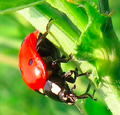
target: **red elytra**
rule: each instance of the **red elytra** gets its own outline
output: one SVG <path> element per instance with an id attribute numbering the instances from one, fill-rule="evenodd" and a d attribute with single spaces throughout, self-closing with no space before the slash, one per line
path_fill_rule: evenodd
<path id="1" fill-rule="evenodd" d="M 21 46 L 19 54 L 19 67 L 21 71 L 22 77 L 22 78 L 27 85 L 29 87 L 33 90 L 38 90 L 42 88 L 42 90 L 46 82 L 47 76 L 46 66 L 43 61 L 41 57 L 39 55 L 36 50 L 37 37 L 39 33 L 39 32 L 37 29 L 35 32 L 28 35 L 25 39 Z"/>

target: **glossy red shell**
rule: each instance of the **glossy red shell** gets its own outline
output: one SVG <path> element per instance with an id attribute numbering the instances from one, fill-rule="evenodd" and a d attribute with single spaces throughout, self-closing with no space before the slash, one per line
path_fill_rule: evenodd
<path id="1" fill-rule="evenodd" d="M 46 82 L 47 77 L 46 66 L 43 61 L 41 57 L 39 55 L 36 50 L 37 36 L 39 32 L 40 31 L 35 31 L 35 32 L 28 35 L 23 42 L 20 49 L 19 56 L 19 67 L 21 71 L 22 77 L 24 81 L 27 85 L 29 87 L 33 90 L 39 90 L 41 88 L 43 89 Z"/>

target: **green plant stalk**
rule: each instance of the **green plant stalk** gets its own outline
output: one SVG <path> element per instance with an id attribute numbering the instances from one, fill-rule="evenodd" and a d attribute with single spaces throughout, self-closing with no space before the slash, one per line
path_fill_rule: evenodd
<path id="1" fill-rule="evenodd" d="M 87 25 L 83 23 L 83 29 L 80 29 L 82 33 L 79 40 L 79 30 L 76 29 L 77 33 L 70 28 L 74 27 L 75 28 L 73 25 L 65 15 L 61 18 L 61 16 L 56 16 L 60 13 L 56 10 L 59 10 L 59 6 L 57 9 L 51 9 L 54 13 L 54 20 L 52 24 L 51 23 L 50 33 L 48 37 L 64 54 L 69 55 L 71 52 L 75 54 L 74 62 L 73 62 L 76 67 L 80 68 L 83 72 L 87 71 L 92 70 L 92 74 L 89 78 L 95 86 L 99 85 L 99 89 L 97 91 L 106 102 L 109 108 L 112 112 L 115 115 L 119 115 L 120 112 L 119 107 L 120 109 L 119 95 L 120 97 L 119 91 L 120 83 L 119 85 L 120 79 L 119 81 L 120 76 L 119 72 L 120 68 L 120 58 L 119 60 L 120 55 L 119 48 L 120 48 L 120 44 L 117 37 L 116 36 L 112 30 L 108 30 L 109 34 L 105 32 L 106 23 L 110 15 L 102 15 L 98 12 L 96 7 L 85 2 L 81 7 L 85 9 L 88 16 L 88 21 Z M 45 6 L 49 11 L 50 6 L 45 5 L 46 3 L 41 6 L 31 7 L 17 12 L 22 15 L 36 28 L 42 32 L 45 32 L 45 28 L 46 24 L 48 21 L 53 15 L 53 14 L 48 15 L 47 11 L 42 11 L 40 7 L 41 7 Z M 66 8 L 66 3 L 65 6 L 65 12 L 69 12 Z M 51 4 L 54 8 L 55 3 L 51 3 Z M 67 23 L 67 27 L 65 30 L 64 28 Z M 67 17 L 70 17 L 70 13 L 69 16 Z M 73 19 L 72 22 L 74 23 Z M 75 24 L 76 26 L 76 21 Z"/>
<path id="2" fill-rule="evenodd" d="M 105 13 L 108 14 L 110 13 L 109 9 L 108 0 L 98 0 L 99 4 L 99 9 L 101 14 Z"/>

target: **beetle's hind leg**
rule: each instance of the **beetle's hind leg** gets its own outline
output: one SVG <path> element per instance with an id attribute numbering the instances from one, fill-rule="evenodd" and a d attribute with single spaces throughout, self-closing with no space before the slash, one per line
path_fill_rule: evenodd
<path id="1" fill-rule="evenodd" d="M 91 85 L 90 82 L 85 93 L 79 96 L 76 97 L 79 99 L 89 98 L 87 97 L 89 96 L 92 100 L 96 101 L 97 99 L 94 98 L 94 95 L 96 91 L 95 88 L 92 95 L 88 93 L 90 89 Z"/>

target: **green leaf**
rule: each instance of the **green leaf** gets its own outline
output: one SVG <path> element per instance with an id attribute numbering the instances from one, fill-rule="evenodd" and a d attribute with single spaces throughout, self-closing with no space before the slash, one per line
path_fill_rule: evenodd
<path id="1" fill-rule="evenodd" d="M 113 28 L 109 26 L 111 28 L 108 28 L 108 22 L 110 26 L 111 25 L 111 21 L 109 21 L 109 16 L 110 18 L 111 14 L 100 14 L 100 13 L 96 8 L 94 5 L 91 5 L 86 2 L 84 2 L 84 7 L 88 15 L 89 22 L 88 23 L 85 31 L 81 34 L 80 41 L 80 42 L 77 47 L 77 53 L 76 55 L 77 59 L 87 61 L 88 63 L 87 65 L 91 64 L 94 68 L 88 66 L 87 68 L 87 70 L 92 69 L 92 71 L 94 74 L 96 68 L 97 75 L 95 77 L 93 73 L 93 78 L 90 78 L 95 84 L 96 85 L 100 84 L 100 88 L 98 91 L 101 96 L 102 96 L 113 113 L 113 114 L 118 115 L 120 112 L 118 108 L 120 107 L 120 74 L 118 74 L 120 69 L 120 50 L 119 52 L 120 47 L 120 43 L 114 32 Z M 86 68 L 84 70 L 83 64 L 84 66 L 85 64 L 83 62 L 82 68 L 85 72 Z M 111 101 L 112 98 L 112 103 Z"/>
<path id="2" fill-rule="evenodd" d="M 13 1 L 5 0 L 1 0 L 0 3 L 0 14 L 6 13 L 20 9 L 34 5 L 38 4 L 44 1 L 46 0 L 27 0 L 29 1 L 25 0 L 11 0 Z"/>
<path id="3" fill-rule="evenodd" d="M 83 32 L 86 26 L 88 21 L 87 16 L 83 8 L 82 10 L 78 5 L 76 8 L 76 5 L 69 3 L 65 0 L 46 0 L 46 2 L 48 2 L 52 6 L 62 12 L 66 14 L 68 17 L 80 31 Z"/>
<path id="4" fill-rule="evenodd" d="M 28 20 L 36 29 L 40 30 L 40 32 L 44 33 L 46 28 L 45 28 L 47 23 L 50 18 L 51 18 L 55 19 L 51 22 L 50 34 L 49 32 L 48 37 L 61 51 L 65 53 L 63 54 L 70 54 L 71 52 L 74 53 L 75 51 L 74 49 L 75 45 L 74 43 L 78 41 L 79 41 L 80 32 L 68 18 L 65 14 L 59 11 L 52 7 L 47 3 L 43 3 L 34 7 L 27 8 L 19 11 L 18 12 Z M 70 45 L 65 45 L 68 44 Z M 60 45 L 61 44 L 63 45 Z M 64 50 L 65 49 L 67 50 Z"/>
<path id="5" fill-rule="evenodd" d="M 98 68 L 103 70 L 107 67 L 104 65 L 107 64 L 107 62 L 108 61 L 104 62 L 103 61 L 105 57 L 106 59 L 107 55 L 107 51 L 104 50 L 107 50 L 107 43 L 103 40 L 103 36 L 104 36 L 102 31 L 102 27 L 106 22 L 106 21 L 108 18 L 108 16 L 102 15 L 100 14 L 95 5 L 91 5 L 84 3 L 84 6 L 83 7 L 85 8 L 88 15 L 88 19 L 89 21 L 86 28 L 86 32 L 85 30 L 81 35 L 80 39 L 80 43 L 78 44 L 77 45 L 77 50 L 76 48 L 77 52 L 76 57 L 80 59 L 78 60 L 82 60 L 87 61 L 95 67 L 97 68 L 97 72 L 99 75 L 99 78 L 97 75 L 94 79 L 95 82 L 98 87 L 98 84 L 100 80 L 99 80 L 101 75 L 100 74 L 100 73 L 104 74 L 103 73 L 101 70 L 99 73 Z M 98 65 L 102 65 L 103 67 L 98 67 Z M 102 60 L 103 64 L 98 63 L 101 62 Z M 98 44 L 99 42 L 99 46 Z M 104 67 L 104 69 L 102 68 Z"/>

